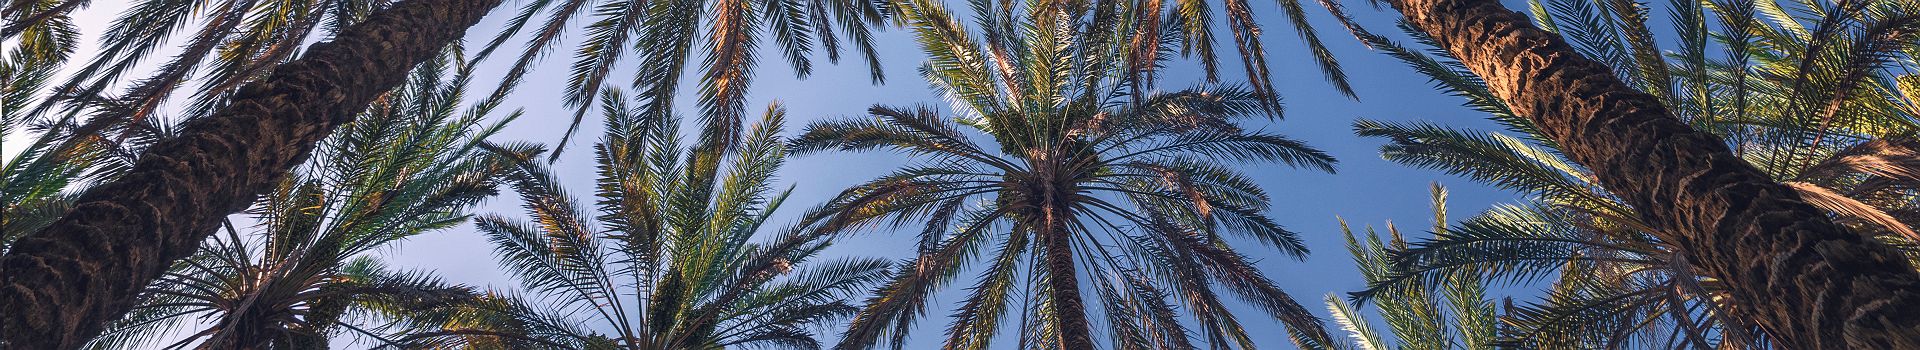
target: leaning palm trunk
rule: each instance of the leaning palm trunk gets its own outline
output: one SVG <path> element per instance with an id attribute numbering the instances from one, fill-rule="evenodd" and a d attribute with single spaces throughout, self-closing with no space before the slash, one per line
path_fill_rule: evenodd
<path id="1" fill-rule="evenodd" d="M 70 212 L 46 228 L 17 240 L 0 265 L 0 345 L 12 349 L 76 349 L 135 304 L 134 296 L 177 260 L 190 255 L 228 214 L 243 209 L 262 191 L 270 188 L 312 152 L 317 143 L 382 93 L 403 82 L 407 71 L 456 39 L 500 1 L 496 0 L 418 0 L 399 3 L 342 32 L 334 41 L 313 46 L 304 57 L 277 68 L 272 76 L 242 88 L 225 108 L 185 124 L 181 136 L 155 144 L 124 177 L 84 193 Z"/>
<path id="2" fill-rule="evenodd" d="M 1865 348 L 1920 348 L 1920 275 L 1894 249 L 1840 227 L 1798 197 L 1792 189 L 1775 182 L 1740 159 L 1712 135 L 1691 129 L 1669 113 L 1653 96 L 1633 89 L 1612 75 L 1607 67 L 1584 58 L 1553 34 L 1533 27 L 1527 18 L 1492 0 L 1393 0 L 1392 4 L 1412 26 L 1432 35 L 1439 44 L 1487 82 L 1490 89 L 1560 145 L 1570 158 L 1592 169 L 1597 180 L 1647 216 L 1644 220 L 1677 237 L 1660 237 L 1674 242 L 1704 276 L 1726 281 L 1736 315 L 1765 330 L 1782 348 L 1803 349 Z"/>

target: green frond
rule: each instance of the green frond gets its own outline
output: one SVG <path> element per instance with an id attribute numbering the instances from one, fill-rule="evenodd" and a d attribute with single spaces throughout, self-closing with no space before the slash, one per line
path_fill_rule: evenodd
<path id="1" fill-rule="evenodd" d="M 1347 331 L 1349 336 L 1360 349 L 1367 350 L 1386 350 L 1391 349 L 1379 334 L 1373 330 L 1365 318 L 1361 315 L 1350 305 L 1333 294 L 1329 294 L 1323 299 L 1332 315 L 1334 321 L 1340 325 L 1343 330 Z"/>
<path id="2" fill-rule="evenodd" d="M 446 326 L 432 332 L 459 339 L 473 338 L 507 344 L 585 344 L 618 349 L 654 344 L 676 348 L 819 346 L 810 329 L 851 317 L 857 309 L 846 301 L 887 274 L 887 262 L 869 258 L 809 263 L 829 242 L 795 227 L 775 232 L 767 243 L 756 243 L 767 221 L 792 191 L 776 192 L 773 183 L 787 151 L 780 135 L 785 111 L 776 104 L 743 137 L 733 153 L 703 146 L 681 147 L 676 118 L 648 111 L 648 96 L 636 96 L 637 103 L 628 103 L 627 95 L 611 88 L 598 95 L 607 131 L 594 148 L 599 169 L 593 211 L 590 215 L 558 186 L 558 178 L 537 161 L 539 147 L 527 145 L 487 146 L 515 169 L 508 177 L 533 222 L 522 222 L 493 215 L 482 216 L 475 222 L 494 244 L 498 261 L 531 293 L 541 297 L 522 306 L 491 311 L 520 320 L 544 319 L 541 308 L 570 310 L 598 317 L 567 321 L 594 325 L 561 339 L 530 332 L 538 329 L 481 330 L 472 326 Z"/>
<path id="3" fill-rule="evenodd" d="M 1408 165 L 1437 169 L 1453 174 L 1462 175 L 1503 188 L 1537 194 L 1551 202 L 1585 208 L 1619 217 L 1631 217 L 1626 209 L 1600 191 L 1584 170 L 1559 157 L 1556 152 L 1499 134 L 1462 131 L 1425 123 L 1390 123 L 1362 120 L 1355 123 L 1356 135 L 1387 138 L 1392 142 L 1382 148 L 1383 158 Z"/>

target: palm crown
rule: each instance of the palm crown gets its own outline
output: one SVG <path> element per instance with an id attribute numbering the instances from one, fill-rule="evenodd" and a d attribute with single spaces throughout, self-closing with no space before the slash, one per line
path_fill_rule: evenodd
<path id="1" fill-rule="evenodd" d="M 1263 96 L 1233 86 L 1207 85 L 1186 90 L 1133 95 L 1119 64 L 1132 48 L 1102 39 L 1131 32 L 1133 24 L 1106 22 L 1096 27 L 1084 9 L 1038 3 L 1016 17 L 1009 8 L 975 7 L 976 18 L 985 32 L 983 44 L 938 5 L 917 1 L 900 12 L 931 57 L 921 70 L 935 89 L 949 97 L 961 117 L 948 118 L 928 107 L 872 107 L 868 118 L 813 123 L 789 146 L 796 153 L 890 149 L 912 154 L 920 162 L 844 191 L 812 219 L 817 232 L 837 232 L 889 222 L 897 226 L 921 219 L 919 254 L 873 295 L 845 333 L 841 348 L 861 348 L 890 342 L 898 347 L 933 293 L 946 287 L 984 250 L 989 255 L 963 306 L 951 316 L 947 348 L 985 349 L 1004 320 L 1021 318 L 1020 347 L 1092 348 L 1082 295 L 1087 289 L 1104 312 L 1117 348 L 1191 347 L 1188 321 L 1197 322 L 1198 339 L 1219 346 L 1252 347 L 1236 316 L 1226 311 L 1215 289 L 1221 286 L 1294 330 L 1297 342 L 1317 344 L 1328 340 L 1317 319 L 1273 284 L 1227 242 L 1227 234 L 1247 238 L 1298 258 L 1308 253 L 1296 236 L 1263 215 L 1269 197 L 1251 181 L 1222 161 L 1272 161 L 1330 171 L 1335 160 L 1320 151 L 1279 135 L 1242 129 L 1237 122 L 1260 115 Z M 1014 304 L 1024 305 L 1025 314 L 1007 315 Z M 1180 315 L 1173 303 L 1184 303 L 1190 314 Z M 991 144 L 976 143 L 975 131 Z"/>
<path id="2" fill-rule="evenodd" d="M 723 158 L 715 149 L 681 147 L 675 121 L 636 110 L 616 90 L 602 96 L 608 132 L 596 148 L 599 173 L 595 207 L 581 207 L 557 185 L 557 179 L 532 157 L 539 152 L 533 145 L 511 145 L 494 148 L 502 155 L 520 158 L 509 180 L 520 195 L 532 223 L 488 214 L 477 219 L 478 227 L 494 244 L 499 263 L 535 298 L 527 299 L 501 294 L 462 310 L 418 317 L 417 322 L 437 322 L 443 329 L 412 336 L 416 344 L 499 346 L 513 348 L 719 349 L 739 346 L 791 348 L 819 348 L 813 328 L 851 315 L 855 307 L 843 301 L 886 275 L 885 260 L 851 258 L 811 262 L 828 243 L 796 234 L 776 234 L 766 244 L 752 242 L 787 195 L 771 187 L 785 154 L 778 134 L 784 112 L 775 105 L 749 133 L 738 155 Z M 584 322 L 598 324 L 590 329 L 575 326 Z"/>

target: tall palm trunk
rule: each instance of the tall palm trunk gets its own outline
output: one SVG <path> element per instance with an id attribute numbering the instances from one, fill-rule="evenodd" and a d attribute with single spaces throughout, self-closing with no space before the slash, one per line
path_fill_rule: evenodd
<path id="1" fill-rule="evenodd" d="M 396 4 L 347 29 L 330 42 L 315 45 L 301 58 L 281 66 L 268 78 L 243 86 L 223 109 L 184 124 L 181 136 L 155 144 L 123 178 L 96 187 L 81 196 L 72 210 L 50 226 L 19 239 L 0 261 L 0 323 L 0 346 L 9 349 L 76 349 L 129 309 L 136 295 L 175 261 L 190 254 L 226 215 L 241 210 L 310 154 L 318 142 L 384 92 L 403 82 L 410 68 L 436 54 L 498 4 L 500 0 L 414 0 Z"/>
<path id="2" fill-rule="evenodd" d="M 1048 202 L 1036 238 L 1043 246 L 1044 261 L 1050 295 L 1049 309 L 1055 323 L 1060 349 L 1094 349 L 1084 305 L 1077 283 L 1077 270 L 1071 245 L 1072 237 L 1065 221 L 1066 211 Z"/>
<path id="3" fill-rule="evenodd" d="M 1891 248 L 1836 225 L 1821 212 L 1803 202 L 1791 189 L 1775 182 L 1734 155 L 1725 144 L 1712 135 L 1688 128 L 1650 95 L 1630 88 L 1602 65 L 1582 57 L 1553 34 L 1533 27 L 1526 17 L 1503 7 L 1497 0 L 1391 0 L 1409 23 L 1434 37 L 1440 46 L 1460 59 L 1518 114 L 1527 117 L 1564 149 L 1570 158 L 1590 168 L 1605 187 L 1635 207 L 1695 264 L 1702 275 L 1725 281 L 1736 316 L 1762 328 L 1781 348 L 1800 349 L 1870 348 L 1875 349 L 1920 348 L 1920 274 Z"/>

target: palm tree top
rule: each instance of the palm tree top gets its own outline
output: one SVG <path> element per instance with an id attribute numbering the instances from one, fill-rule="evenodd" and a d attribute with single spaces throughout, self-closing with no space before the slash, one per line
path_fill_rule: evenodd
<path id="1" fill-rule="evenodd" d="M 934 292 L 947 288 L 970 266 L 982 267 L 963 305 L 950 315 L 947 348 L 986 349 L 1004 324 L 1018 322 L 1018 347 L 1090 348 L 1095 346 L 1087 312 L 1102 310 L 1115 348 L 1190 346 L 1195 340 L 1217 346 L 1252 347 L 1251 340 L 1215 292 L 1220 287 L 1287 324 L 1299 346 L 1330 344 L 1316 317 L 1278 288 L 1230 245 L 1227 236 L 1249 239 L 1299 259 L 1308 252 L 1297 236 L 1265 216 L 1268 194 L 1225 162 L 1260 161 L 1332 171 L 1334 160 L 1325 153 L 1278 134 L 1246 130 L 1240 122 L 1266 115 L 1259 92 L 1231 85 L 1211 84 L 1170 92 L 1139 90 L 1119 67 L 1132 52 L 1128 45 L 1111 45 L 1114 34 L 1132 32 L 1131 24 L 1102 22 L 1091 8 L 1033 6 L 1017 17 L 1006 11 L 974 11 L 984 35 L 967 32 L 943 7 L 924 1 L 902 6 L 901 15 L 931 57 L 920 71 L 953 104 L 951 117 L 928 107 L 872 107 L 867 118 L 815 122 L 788 144 L 794 154 L 885 149 L 908 153 L 916 163 L 844 191 L 807 220 L 815 232 L 830 233 L 877 227 L 919 226 L 918 254 L 873 295 L 845 333 L 839 348 L 865 348 L 889 343 L 899 347 Z"/>

